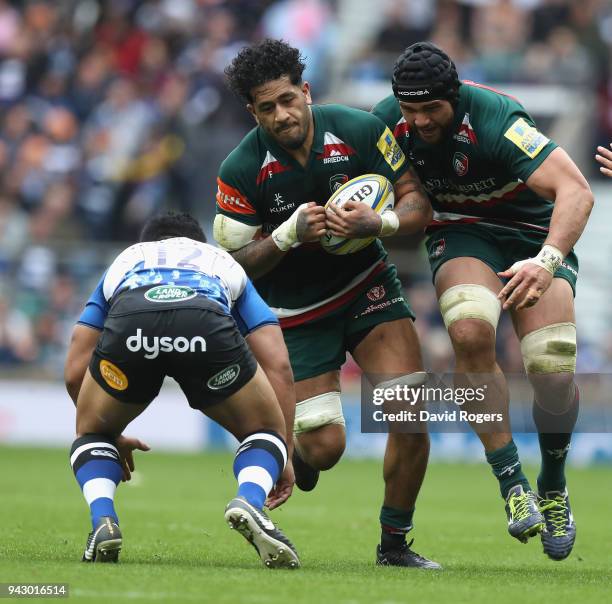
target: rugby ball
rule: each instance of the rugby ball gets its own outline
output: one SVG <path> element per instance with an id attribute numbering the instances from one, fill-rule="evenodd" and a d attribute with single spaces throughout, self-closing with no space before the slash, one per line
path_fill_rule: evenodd
<path id="1" fill-rule="evenodd" d="M 375 174 L 366 174 L 348 181 L 336 190 L 326 203 L 325 207 L 335 206 L 340 207 L 350 200 L 361 202 L 368 205 L 379 214 L 394 207 L 394 189 L 392 184 L 386 177 Z M 354 253 L 364 248 L 377 238 L 373 237 L 361 239 L 351 239 L 335 236 L 328 232 L 320 238 L 323 249 L 330 254 L 340 255 Z"/>

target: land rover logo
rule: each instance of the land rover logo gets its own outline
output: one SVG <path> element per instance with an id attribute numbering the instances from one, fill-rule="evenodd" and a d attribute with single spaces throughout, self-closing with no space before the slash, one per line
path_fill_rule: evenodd
<path id="1" fill-rule="evenodd" d="M 169 302 L 189 300 L 197 296 L 197 292 L 191 288 L 186 286 L 160 285 L 147 290 L 143 296 L 148 300 L 154 302 Z"/>
<path id="2" fill-rule="evenodd" d="M 240 371 L 240 366 L 236 364 L 224 369 L 213 376 L 208 380 L 207 385 L 211 390 L 219 390 L 227 387 L 233 383 L 238 378 Z"/>

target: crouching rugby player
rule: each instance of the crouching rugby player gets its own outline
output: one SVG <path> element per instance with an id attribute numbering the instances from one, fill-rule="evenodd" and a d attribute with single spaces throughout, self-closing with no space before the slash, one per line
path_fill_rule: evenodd
<path id="1" fill-rule="evenodd" d="M 170 214 L 152 219 L 143 230 L 141 242 L 124 250 L 108 268 L 90 299 L 76 327 L 66 365 L 67 387 L 77 404 L 76 437 L 70 452 L 70 463 L 91 512 L 92 530 L 87 540 L 83 561 L 116 562 L 122 546 L 122 534 L 114 504 L 115 488 L 132 466 L 131 450 L 148 448 L 138 441 L 120 436 L 125 428 L 156 398 L 166 375 L 176 379 L 192 408 L 198 409 L 227 429 L 240 441 L 233 468 L 239 491 L 226 507 L 224 519 L 255 547 L 266 566 L 297 568 L 301 564 L 294 546 L 261 510 L 270 492 L 277 505 L 288 498 L 294 478 L 285 443 L 292 438 L 294 406 L 281 407 L 269 380 L 258 365 L 241 332 L 277 322 L 253 288 L 242 268 L 225 252 L 207 244 L 199 224 L 187 214 Z M 87 369 L 82 360 L 90 358 Z"/>

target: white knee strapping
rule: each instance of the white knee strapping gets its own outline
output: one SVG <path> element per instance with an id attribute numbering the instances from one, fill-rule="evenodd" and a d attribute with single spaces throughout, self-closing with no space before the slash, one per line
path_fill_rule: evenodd
<path id="1" fill-rule="evenodd" d="M 571 322 L 552 324 L 529 333 L 521 339 L 521 350 L 526 371 L 533 374 L 541 374 L 571 372 L 575 372 L 576 364 L 576 325 Z"/>
<path id="2" fill-rule="evenodd" d="M 298 435 L 329 424 L 339 424 L 344 426 L 345 422 L 342 410 L 341 398 L 339 392 L 329 392 L 298 402 L 296 406 L 294 426 L 294 434 Z"/>
<path id="3" fill-rule="evenodd" d="M 447 289 L 439 299 L 440 310 L 447 330 L 455 321 L 463 319 L 481 319 L 492 325 L 496 330 L 501 310 L 501 304 L 494 293 L 485 286 L 474 284 L 461 284 Z"/>
<path id="4" fill-rule="evenodd" d="M 376 384 L 375 389 L 391 389 L 397 386 L 417 387 L 427 382 L 428 376 L 427 372 L 422 371 L 404 375 L 390 380 L 389 380 Z"/>

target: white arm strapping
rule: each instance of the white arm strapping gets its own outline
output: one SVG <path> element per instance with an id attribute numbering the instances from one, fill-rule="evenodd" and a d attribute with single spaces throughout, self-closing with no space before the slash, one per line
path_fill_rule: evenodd
<path id="1" fill-rule="evenodd" d="M 516 262 L 509 269 L 514 275 L 527 263 L 533 263 L 543 268 L 553 275 L 564 259 L 562 252 L 552 245 L 547 244 L 542 247 L 537 256 Z"/>
<path id="2" fill-rule="evenodd" d="M 299 213 L 305 209 L 308 205 L 307 203 L 302 203 L 291 216 L 271 233 L 271 237 L 278 248 L 282 251 L 288 251 L 290 248 L 299 243 L 297 233 L 297 221 Z"/>
<path id="3" fill-rule="evenodd" d="M 392 210 L 388 208 L 381 216 L 381 229 L 378 236 L 380 237 L 384 237 L 392 235 L 398 230 L 400 223 L 398 215 Z"/>
<path id="4" fill-rule="evenodd" d="M 227 216 L 218 213 L 215 217 L 213 227 L 213 236 L 218 245 L 223 249 L 227 251 L 234 251 L 243 247 L 252 241 L 255 234 L 262 225 L 254 226 L 245 224 Z"/>

